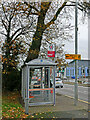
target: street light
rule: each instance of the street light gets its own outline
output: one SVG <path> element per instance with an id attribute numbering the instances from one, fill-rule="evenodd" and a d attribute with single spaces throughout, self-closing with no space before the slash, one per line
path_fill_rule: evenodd
<path id="1" fill-rule="evenodd" d="M 78 0 L 76 0 L 75 5 L 75 54 L 79 53 L 78 52 L 78 50 L 77 45 L 78 47 L 77 43 L 79 42 L 77 42 L 78 38 L 77 33 L 78 29 L 77 24 L 78 17 L 77 13 L 78 7 L 77 9 L 78 4 Z M 77 62 L 79 61 L 75 60 L 75 100 L 74 104 L 77 105 L 78 101 L 78 84 L 77 80 L 78 72 L 78 66 Z"/>

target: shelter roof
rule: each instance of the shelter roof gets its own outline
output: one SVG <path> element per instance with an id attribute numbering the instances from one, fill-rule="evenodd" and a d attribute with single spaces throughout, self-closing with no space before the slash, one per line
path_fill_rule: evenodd
<path id="1" fill-rule="evenodd" d="M 58 64 L 51 61 L 44 59 L 33 59 L 35 60 L 30 61 L 27 63 L 25 63 L 26 65 L 31 66 L 56 66 Z"/>

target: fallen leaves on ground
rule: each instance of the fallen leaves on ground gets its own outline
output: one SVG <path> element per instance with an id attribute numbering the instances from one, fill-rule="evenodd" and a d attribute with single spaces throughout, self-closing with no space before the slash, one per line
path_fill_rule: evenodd
<path id="1" fill-rule="evenodd" d="M 18 92 L 7 92 L 9 93 L 4 93 L 2 99 L 3 97 L 2 104 L 2 114 L 3 118 L 26 118 L 29 116 L 25 114 L 25 109 L 23 108 L 19 102 L 19 99 L 18 99 L 20 96 Z"/>

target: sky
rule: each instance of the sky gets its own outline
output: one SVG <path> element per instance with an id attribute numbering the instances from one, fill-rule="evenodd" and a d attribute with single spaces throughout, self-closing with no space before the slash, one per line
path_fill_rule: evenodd
<path id="1" fill-rule="evenodd" d="M 88 21 L 86 22 L 83 24 L 83 23 L 78 26 L 78 54 L 81 54 L 81 59 L 88 59 Z M 75 38 L 74 36 L 72 42 L 66 42 L 65 47 L 65 51 L 69 54 L 75 54 Z M 73 31 L 73 35 L 75 32 L 76 31 Z M 80 22 L 79 20 L 78 22 Z"/>

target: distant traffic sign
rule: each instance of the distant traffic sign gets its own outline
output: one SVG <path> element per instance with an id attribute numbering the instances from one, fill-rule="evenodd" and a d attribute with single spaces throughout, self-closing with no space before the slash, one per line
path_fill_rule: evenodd
<path id="1" fill-rule="evenodd" d="M 65 59 L 72 59 L 77 60 L 81 60 L 81 55 L 79 54 L 65 54 Z"/>

